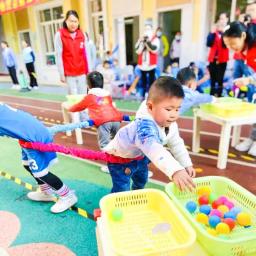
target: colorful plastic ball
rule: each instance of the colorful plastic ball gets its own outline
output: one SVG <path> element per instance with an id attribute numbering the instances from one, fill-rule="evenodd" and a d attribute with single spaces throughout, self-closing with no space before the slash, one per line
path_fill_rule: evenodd
<path id="1" fill-rule="evenodd" d="M 218 199 L 216 198 L 218 198 L 216 194 L 212 193 L 209 195 L 209 202 L 211 203 L 216 200 Z"/>
<path id="2" fill-rule="evenodd" d="M 207 205 L 209 202 L 208 197 L 204 195 L 202 197 L 201 195 L 198 199 L 199 206 L 200 205 Z"/>
<path id="3" fill-rule="evenodd" d="M 222 217 L 222 213 L 218 210 L 216 209 L 212 209 L 210 213 L 210 216 L 215 216 Z"/>
<path id="4" fill-rule="evenodd" d="M 218 234 L 228 234 L 230 233 L 230 229 L 228 225 L 225 223 L 219 223 L 218 225 L 217 223 L 216 230 Z"/>
<path id="5" fill-rule="evenodd" d="M 214 236 L 217 236 L 217 231 L 215 229 L 211 228 L 208 228 L 206 229 L 208 233 Z"/>
<path id="6" fill-rule="evenodd" d="M 208 205 L 204 205 L 200 206 L 199 210 L 200 212 L 205 214 L 208 215 L 209 215 L 211 211 L 211 207 Z"/>
<path id="7" fill-rule="evenodd" d="M 220 201 L 216 200 L 212 202 L 212 207 L 213 209 L 217 209 L 221 204 L 222 206 L 222 203 Z"/>
<path id="8" fill-rule="evenodd" d="M 211 192 L 211 188 L 207 186 L 203 186 L 205 187 L 201 187 L 197 189 L 197 192 L 198 196 L 203 196 L 204 195 L 209 196 Z"/>
<path id="9" fill-rule="evenodd" d="M 222 204 L 223 204 L 227 201 L 228 201 L 227 197 L 223 196 L 221 196 L 216 200 L 218 201 Z"/>
<path id="10" fill-rule="evenodd" d="M 206 214 L 202 213 L 198 213 L 196 216 L 196 220 L 200 223 L 204 224 L 208 224 L 208 216 Z"/>
<path id="11" fill-rule="evenodd" d="M 194 213 L 197 208 L 197 204 L 193 201 L 189 201 L 188 203 L 187 201 L 186 208 L 190 213 Z"/>
<path id="12" fill-rule="evenodd" d="M 116 208 L 112 210 L 111 215 L 112 220 L 116 221 L 120 221 L 123 217 L 123 211 L 120 209 L 118 208 Z"/>
<path id="13" fill-rule="evenodd" d="M 237 217 L 237 221 L 239 225 L 244 226 L 250 226 L 252 221 L 251 218 L 251 216 L 247 213 L 243 212 L 239 212 L 241 213 L 238 213 Z"/>
<path id="14" fill-rule="evenodd" d="M 230 218 L 227 218 L 223 220 L 223 223 L 225 223 L 229 226 L 230 230 L 231 231 L 232 231 L 236 224 L 235 223 L 234 219 Z"/>
<path id="15" fill-rule="evenodd" d="M 223 215 L 230 210 L 229 209 L 226 205 L 221 205 L 219 206 L 218 206 L 217 210 L 219 210 L 222 214 Z"/>
<path id="16" fill-rule="evenodd" d="M 231 209 L 235 206 L 234 205 L 231 201 L 227 201 L 223 203 L 225 204 L 223 205 L 225 205 L 230 209 Z"/>
<path id="17" fill-rule="evenodd" d="M 210 226 L 213 228 L 215 228 L 221 221 L 220 217 L 219 217 L 215 215 L 209 217 L 209 221 L 208 221 Z"/>
<path id="18" fill-rule="evenodd" d="M 236 216 L 234 212 L 230 211 L 228 213 L 227 211 L 224 215 L 224 218 L 230 218 L 234 220 L 236 220 Z"/>
<path id="19" fill-rule="evenodd" d="M 236 217 L 238 214 L 239 213 L 243 210 L 242 209 L 238 207 L 234 206 L 236 207 L 234 207 L 229 211 L 235 214 Z"/>

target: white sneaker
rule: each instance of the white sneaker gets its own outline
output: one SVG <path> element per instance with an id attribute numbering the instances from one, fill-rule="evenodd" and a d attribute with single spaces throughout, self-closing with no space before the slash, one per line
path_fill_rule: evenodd
<path id="1" fill-rule="evenodd" d="M 235 149 L 242 152 L 245 152 L 249 150 L 253 143 L 253 140 L 249 138 L 246 139 L 242 142 L 235 146 Z"/>
<path id="2" fill-rule="evenodd" d="M 74 192 L 69 192 L 69 194 L 63 197 L 60 197 L 56 203 L 50 208 L 51 212 L 56 213 L 60 213 L 65 211 L 71 207 L 75 204 L 77 203 L 78 199 Z"/>
<path id="3" fill-rule="evenodd" d="M 148 171 L 148 178 L 151 178 L 153 176 L 153 172 L 152 171 Z"/>
<path id="4" fill-rule="evenodd" d="M 256 157 L 256 141 L 254 141 L 248 152 L 248 154 L 249 154 Z"/>
<path id="5" fill-rule="evenodd" d="M 101 167 L 100 170 L 105 173 L 109 173 L 109 171 L 108 166 L 105 165 Z"/>
<path id="6" fill-rule="evenodd" d="M 50 202 L 56 200 L 56 198 L 52 195 L 39 191 L 32 191 L 27 194 L 27 196 L 30 200 L 37 201 Z"/>

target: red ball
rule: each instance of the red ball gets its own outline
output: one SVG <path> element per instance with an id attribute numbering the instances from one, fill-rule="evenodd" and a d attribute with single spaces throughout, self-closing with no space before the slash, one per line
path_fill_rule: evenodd
<path id="1" fill-rule="evenodd" d="M 202 195 L 204 196 L 200 196 L 198 199 L 199 206 L 200 205 L 205 205 L 209 203 L 209 201 L 208 196 Z"/>
<path id="2" fill-rule="evenodd" d="M 235 226 L 236 225 L 234 220 L 231 218 L 227 218 L 222 221 L 227 224 L 229 227 L 231 231 Z"/>
<path id="3" fill-rule="evenodd" d="M 216 200 L 212 202 L 212 208 L 214 209 L 216 209 L 221 205 L 223 204 L 218 200 Z"/>

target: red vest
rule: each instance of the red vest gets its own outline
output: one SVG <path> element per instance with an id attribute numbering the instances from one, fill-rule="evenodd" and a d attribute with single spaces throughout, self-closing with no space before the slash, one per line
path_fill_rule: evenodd
<path id="1" fill-rule="evenodd" d="M 74 39 L 71 36 L 68 30 L 64 28 L 59 30 L 62 42 L 63 48 L 62 56 L 64 69 L 64 75 L 67 76 L 77 76 L 85 74 L 85 76 L 88 72 L 88 66 L 86 52 L 84 43 L 85 39 L 84 35 L 79 29 L 76 31 L 76 35 Z"/>
<path id="2" fill-rule="evenodd" d="M 214 62 L 214 60 L 218 61 L 218 63 L 224 63 L 228 61 L 229 57 L 229 53 L 228 49 L 223 47 L 222 43 L 222 39 L 220 35 L 216 32 L 215 35 L 214 42 L 211 48 L 210 49 L 208 57 L 208 61 L 210 62 Z"/>
<path id="3" fill-rule="evenodd" d="M 249 49 L 247 51 L 245 55 L 242 52 L 241 55 L 242 57 L 245 62 L 245 64 L 252 68 L 256 73 L 256 44 L 254 45 Z"/>
<path id="4" fill-rule="evenodd" d="M 158 64 L 157 63 L 157 53 L 153 53 L 148 51 L 149 53 L 149 58 L 150 62 L 149 64 L 150 66 Z M 138 55 L 138 65 L 142 65 L 142 61 L 143 51 L 142 53 Z M 155 36 L 153 36 L 151 40 L 151 42 L 157 37 Z"/>

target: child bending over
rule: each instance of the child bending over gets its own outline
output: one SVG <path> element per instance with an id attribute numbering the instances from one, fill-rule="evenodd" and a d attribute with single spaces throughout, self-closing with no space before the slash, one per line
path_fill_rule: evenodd
<path id="1" fill-rule="evenodd" d="M 56 213 L 62 212 L 68 209 L 77 202 L 77 198 L 74 192 L 69 189 L 58 177 L 49 171 L 49 167 L 54 163 L 57 162 L 57 156 L 55 152 L 41 152 L 37 150 L 22 148 L 22 162 L 24 167 L 35 179 L 39 185 L 40 191 L 29 192 L 27 195 L 30 200 L 37 201 L 54 201 L 55 199 L 54 194 L 58 196 L 58 200 L 51 208 L 51 212 Z M 25 112 L 13 108 L 0 102 L 0 136 L 6 136 L 23 141 L 32 142 L 51 143 L 53 139 L 47 128 L 39 121 L 31 115 Z"/>
<path id="2" fill-rule="evenodd" d="M 146 183 L 148 176 L 148 168 L 142 168 L 144 159 L 140 160 L 132 160 L 137 157 L 143 157 L 144 155 L 152 161 L 155 166 L 172 180 L 182 190 L 188 188 L 192 190 L 195 186 L 192 179 L 195 175 L 195 171 L 188 153 L 182 139 L 180 138 L 176 121 L 179 115 L 179 109 L 183 100 L 184 94 L 181 84 L 175 79 L 170 77 L 160 77 L 151 86 L 146 103 L 146 109 L 140 107 L 135 120 L 119 130 L 114 138 L 103 150 L 110 154 L 126 158 L 131 158 L 131 163 L 125 164 L 116 164 L 108 163 L 108 166 L 112 180 L 113 186 L 111 192 L 125 191 L 130 190 L 130 180 L 133 180 L 132 189 L 143 189 Z M 165 128 L 169 128 L 168 135 L 165 134 Z M 167 144 L 170 152 L 163 146 Z"/>

